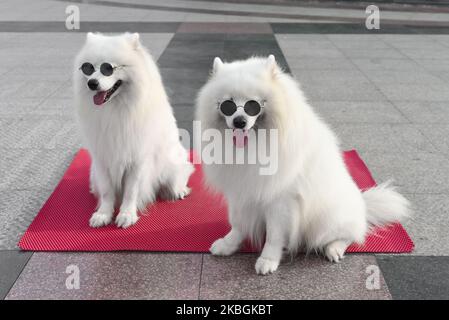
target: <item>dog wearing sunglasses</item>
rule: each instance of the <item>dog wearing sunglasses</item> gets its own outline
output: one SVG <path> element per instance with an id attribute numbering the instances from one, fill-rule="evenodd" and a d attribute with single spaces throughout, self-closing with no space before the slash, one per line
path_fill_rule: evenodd
<path id="1" fill-rule="evenodd" d="M 255 57 L 246 60 L 223 63 L 219 57 L 214 59 L 212 75 L 197 96 L 196 119 L 201 121 L 201 130 L 218 129 L 225 138 L 231 136 L 223 133 L 227 130 L 232 130 L 234 139 L 234 152 L 241 148 L 250 154 L 250 139 L 259 139 L 258 132 L 262 129 L 273 129 L 277 131 L 277 139 L 278 161 L 277 171 L 270 175 L 262 175 L 258 163 L 231 164 L 203 163 L 206 183 L 214 189 L 222 193 L 227 201 L 231 230 L 227 235 L 213 243 L 210 250 L 213 255 L 230 255 L 237 251 L 245 239 L 249 238 L 256 245 L 264 245 L 255 265 L 256 273 L 265 275 L 277 270 L 284 252 L 295 253 L 300 250 L 321 252 L 332 262 L 340 262 L 346 249 L 352 243 L 363 243 L 368 232 L 372 226 L 385 225 L 401 220 L 409 215 L 409 202 L 387 183 L 361 192 L 356 185 L 347 170 L 335 134 L 315 112 L 306 100 L 297 82 L 289 75 L 283 72 L 272 55 L 267 58 Z M 236 143 L 236 138 L 244 136 L 240 143 Z"/>
<path id="2" fill-rule="evenodd" d="M 138 33 L 113 36 L 107 36 L 100 34 L 88 33 L 85 43 L 75 60 L 74 76 L 75 104 L 85 143 L 92 160 L 90 172 L 90 190 L 98 199 L 98 206 L 89 221 L 91 227 L 99 227 L 111 224 L 117 204 L 119 210 L 114 222 L 119 227 L 125 228 L 137 223 L 139 211 L 143 210 L 159 196 L 171 200 L 183 199 L 190 191 L 187 182 L 194 169 L 188 158 L 187 152 L 180 143 L 178 128 L 157 67 L 151 56 L 140 42 Z"/>

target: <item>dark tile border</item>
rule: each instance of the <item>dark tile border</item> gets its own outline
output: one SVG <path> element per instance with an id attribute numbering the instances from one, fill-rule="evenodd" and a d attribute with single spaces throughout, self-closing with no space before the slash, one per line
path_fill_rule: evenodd
<path id="1" fill-rule="evenodd" d="M 243 33 L 250 34 L 272 34 L 273 32 L 269 23 L 232 23 L 218 22 L 214 23 L 208 22 L 185 22 L 180 25 L 177 31 L 179 33 L 216 33 L 239 34 Z"/>
<path id="2" fill-rule="evenodd" d="M 29 260 L 33 254 L 32 252 L 24 252 L 16 250 L 1 250 L 0 253 L 0 300 L 4 299 L 22 272 Z"/>
<path id="3" fill-rule="evenodd" d="M 381 22 L 380 29 L 367 30 L 364 23 L 271 23 L 274 34 L 449 34 L 449 26 L 416 26 L 412 25 L 386 24 Z"/>
<path id="4" fill-rule="evenodd" d="M 103 22 L 85 21 L 81 23 L 79 30 L 67 30 L 63 21 L 0 21 L 0 33 L 5 32 L 31 33 L 35 32 L 44 33 L 53 33 L 88 32 L 88 31 L 109 33 L 130 32 L 153 33 L 179 33 L 187 36 L 191 35 L 192 39 L 197 38 L 202 38 L 202 35 L 210 35 L 211 38 L 222 38 L 228 40 L 247 40 L 244 38 L 256 36 L 262 41 L 273 33 L 280 34 L 449 34 L 449 26 L 423 26 L 392 24 L 381 23 L 380 30 L 368 30 L 363 23 L 241 23 L 215 23 L 191 22 L 187 23 L 177 22 Z"/>
<path id="5" fill-rule="evenodd" d="M 449 12 L 449 1 L 421 0 L 377 0 L 365 1 L 343 0 L 336 1 L 328 0 L 317 0 L 319 1 L 307 0 L 218 0 L 187 0 L 192 2 L 203 1 L 237 4 L 248 4 L 268 6 L 281 6 L 288 7 L 313 8 L 344 9 L 342 10 L 353 9 L 358 9 L 365 8 L 369 5 L 374 4 L 378 6 L 381 10 L 409 12 L 429 12 L 434 13 Z"/>
<path id="6" fill-rule="evenodd" d="M 131 8 L 135 9 L 159 11 L 174 12 L 180 12 L 206 14 L 230 16 L 240 16 L 244 17 L 246 16 L 266 18 L 297 19 L 312 19 L 318 21 L 338 21 L 350 23 L 359 23 L 364 20 L 364 18 L 348 17 L 336 17 L 324 15 L 324 16 L 313 15 L 313 16 L 302 14 L 279 13 L 261 12 L 254 12 L 234 10 L 225 10 L 201 8 L 179 7 L 146 4 L 130 3 L 123 3 L 105 0 L 90 0 L 89 4 L 109 7 L 124 8 Z M 437 25 L 441 24 L 445 26 L 449 26 L 447 22 L 440 23 L 431 21 L 424 22 L 420 21 L 404 20 L 389 20 L 383 19 L 384 23 L 397 24 L 403 24 L 406 22 L 413 25 L 422 25 L 429 22 L 432 25 Z M 84 3 L 84 0 L 54 0 L 56 1 L 60 1 L 76 3 Z"/>
<path id="7" fill-rule="evenodd" d="M 380 255 L 376 257 L 393 299 L 403 300 L 418 299 L 449 299 L 449 256 L 386 256 Z"/>
<path id="8" fill-rule="evenodd" d="M 64 32 L 68 33 L 73 32 L 86 32 L 90 31 L 95 32 L 103 32 L 107 33 L 124 32 L 159 33 L 174 33 L 179 28 L 180 22 L 107 22 L 81 21 L 79 30 L 68 30 L 65 25 L 65 21 L 0 21 L 0 32 L 24 32 L 28 33 L 37 32 L 47 33 L 56 32 Z"/>

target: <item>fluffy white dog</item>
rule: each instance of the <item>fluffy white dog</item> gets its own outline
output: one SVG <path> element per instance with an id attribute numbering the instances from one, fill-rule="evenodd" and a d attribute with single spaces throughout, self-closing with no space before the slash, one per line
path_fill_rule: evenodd
<path id="1" fill-rule="evenodd" d="M 257 274 L 265 274 L 273 272 L 278 268 L 284 249 L 294 254 L 298 249 L 319 250 L 331 261 L 340 262 L 346 249 L 352 242 L 363 243 L 371 226 L 382 225 L 401 220 L 409 214 L 409 202 L 387 184 L 361 192 L 352 179 L 345 166 L 336 136 L 318 116 L 307 102 L 300 88 L 293 78 L 281 70 L 272 55 L 267 58 L 251 58 L 247 60 L 223 63 L 219 58 L 215 58 L 211 77 L 199 93 L 197 101 L 197 119 L 201 121 L 202 131 L 212 128 L 221 130 L 232 129 L 235 137 L 245 137 L 238 143 L 234 142 L 236 148 L 247 148 L 247 139 L 252 139 L 248 132 L 262 129 L 278 129 L 278 170 L 272 175 L 261 175 L 259 166 L 249 164 L 237 165 L 204 164 L 206 182 L 224 195 L 228 202 L 231 230 L 225 237 L 215 241 L 209 251 L 216 255 L 229 255 L 237 251 L 245 237 L 257 243 L 265 241 L 262 252 L 255 265 Z"/>
<path id="2" fill-rule="evenodd" d="M 90 219 L 90 226 L 97 227 L 108 225 L 112 220 L 116 204 L 121 202 L 119 212 L 115 220 L 117 226 L 125 228 L 135 224 L 138 219 L 138 211 L 144 209 L 159 196 L 173 200 L 184 198 L 190 191 L 186 183 L 194 169 L 188 158 L 187 152 L 180 143 L 178 128 L 157 67 L 147 50 L 141 45 L 138 34 L 125 34 L 116 36 L 88 33 L 85 44 L 76 58 L 74 74 L 75 102 L 79 120 L 86 146 L 92 158 L 90 177 L 91 192 L 97 196 L 99 201 L 97 210 Z"/>

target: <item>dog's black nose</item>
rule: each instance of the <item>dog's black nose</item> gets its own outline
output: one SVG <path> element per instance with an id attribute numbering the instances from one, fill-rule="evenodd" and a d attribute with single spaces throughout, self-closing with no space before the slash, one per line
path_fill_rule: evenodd
<path id="1" fill-rule="evenodd" d="M 97 90 L 99 84 L 98 80 L 94 79 L 89 79 L 87 83 L 89 88 L 92 90 Z"/>
<path id="2" fill-rule="evenodd" d="M 237 117 L 233 119 L 233 124 L 235 128 L 242 129 L 246 127 L 247 121 L 245 117 L 241 116 L 237 116 Z"/>

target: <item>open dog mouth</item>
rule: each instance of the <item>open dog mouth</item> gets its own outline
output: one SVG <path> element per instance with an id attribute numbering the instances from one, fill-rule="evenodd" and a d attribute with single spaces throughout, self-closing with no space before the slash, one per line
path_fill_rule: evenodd
<path id="1" fill-rule="evenodd" d="M 99 91 L 94 95 L 93 100 L 95 105 L 101 105 L 107 102 L 117 89 L 121 86 L 122 82 L 122 80 L 118 80 L 111 88 L 105 91 Z"/>
<path id="2" fill-rule="evenodd" d="M 233 141 L 234 145 L 238 148 L 243 148 L 247 145 L 248 141 L 248 130 L 242 129 L 238 129 L 234 128 L 233 131 Z"/>

